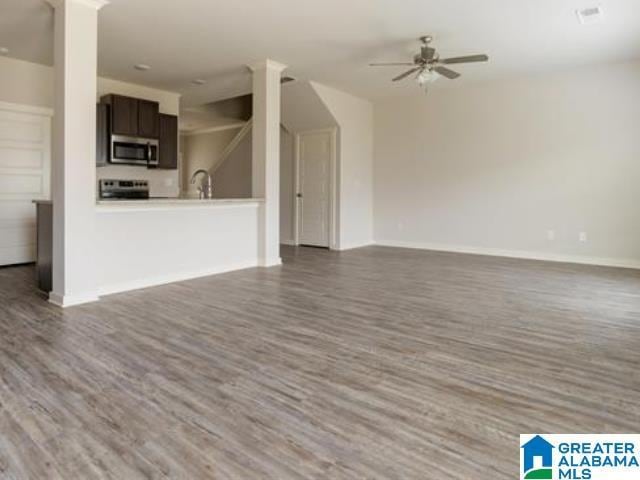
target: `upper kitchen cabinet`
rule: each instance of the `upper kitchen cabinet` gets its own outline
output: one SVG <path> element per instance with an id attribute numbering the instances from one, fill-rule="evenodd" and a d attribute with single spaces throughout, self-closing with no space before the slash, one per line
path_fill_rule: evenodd
<path id="1" fill-rule="evenodd" d="M 145 100 L 138 100 L 138 136 L 146 138 L 159 138 L 160 130 L 159 103 Z"/>
<path id="2" fill-rule="evenodd" d="M 109 138 L 110 108 L 107 104 L 100 103 L 96 105 L 96 162 L 97 166 L 106 166 L 109 162 Z"/>
<path id="3" fill-rule="evenodd" d="M 111 126 L 110 130 L 113 135 L 137 136 L 138 128 L 138 99 L 117 95 L 109 95 L 102 98 L 102 102 L 111 106 L 110 116 Z"/>
<path id="4" fill-rule="evenodd" d="M 115 135 L 121 135 L 134 137 L 153 138 L 159 138 L 159 103 L 120 95 L 111 94 L 102 97 L 102 102 L 111 106 L 110 118 L 111 124 L 111 133 Z"/>
<path id="5" fill-rule="evenodd" d="M 159 129 L 160 134 L 159 143 L 159 159 L 158 168 L 165 169 L 178 169 L 178 117 L 172 115 L 160 114 Z"/>

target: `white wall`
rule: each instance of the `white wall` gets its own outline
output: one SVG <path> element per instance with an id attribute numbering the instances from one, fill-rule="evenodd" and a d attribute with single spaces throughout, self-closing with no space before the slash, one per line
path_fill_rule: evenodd
<path id="1" fill-rule="evenodd" d="M 252 198 L 252 137 L 250 128 L 240 140 L 225 160 L 219 164 L 213 175 L 213 183 L 214 187 L 213 194 L 214 198 Z"/>
<path id="2" fill-rule="evenodd" d="M 373 240 L 373 194 L 372 190 L 373 174 L 373 107 L 371 102 L 320 84 L 312 83 L 314 88 L 339 125 L 338 139 L 339 191 L 339 211 L 337 216 L 339 224 L 339 249 L 346 249 L 371 244 Z"/>
<path id="3" fill-rule="evenodd" d="M 0 57 L 0 101 L 4 101 L 19 104 L 51 108 L 54 106 L 53 78 L 53 67 L 27 62 L 6 57 Z M 152 196 L 177 196 L 179 192 L 179 170 L 148 170 L 140 167 L 122 166 L 108 166 L 97 169 L 97 178 L 111 178 L 144 179 L 149 180 Z M 105 94 L 112 93 L 127 95 L 160 102 L 160 112 L 175 115 L 179 114 L 180 94 L 104 78 L 98 78 L 97 92 L 99 97 Z"/>
<path id="4" fill-rule="evenodd" d="M 307 131 L 338 127 L 338 123 L 323 101 L 318 94 L 312 83 L 299 81 L 282 84 L 281 107 L 282 111 L 281 120 L 286 129 L 294 134 Z"/>
<path id="5" fill-rule="evenodd" d="M 54 108 L 54 84 L 53 69 L 50 67 L 6 57 L 0 55 L 0 101 L 26 105 L 50 108 Z"/>
<path id="6" fill-rule="evenodd" d="M 593 67 L 560 74 L 547 74 L 534 78 L 489 83 L 473 86 L 432 91 L 424 98 L 417 87 L 413 97 L 382 100 L 375 105 L 375 236 L 377 243 L 623 265 L 640 264 L 640 188 L 640 63 Z M 587 232 L 588 243 L 578 242 L 579 232 Z M 555 230 L 556 240 L 547 240 L 548 230 Z"/>

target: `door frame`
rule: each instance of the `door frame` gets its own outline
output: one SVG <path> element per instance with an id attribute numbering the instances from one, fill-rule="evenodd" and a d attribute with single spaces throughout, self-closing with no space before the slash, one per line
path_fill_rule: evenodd
<path id="1" fill-rule="evenodd" d="M 337 165 L 337 128 L 331 128 L 314 129 L 294 133 L 294 178 L 293 219 L 294 241 L 294 245 L 300 245 L 300 234 L 302 209 L 300 206 L 300 198 L 297 196 L 300 191 L 300 149 L 301 137 L 309 134 L 328 133 L 330 137 L 329 183 L 329 189 L 328 208 L 329 216 L 328 227 L 329 249 L 334 250 L 338 249 L 337 238 L 337 174 L 338 170 Z"/>

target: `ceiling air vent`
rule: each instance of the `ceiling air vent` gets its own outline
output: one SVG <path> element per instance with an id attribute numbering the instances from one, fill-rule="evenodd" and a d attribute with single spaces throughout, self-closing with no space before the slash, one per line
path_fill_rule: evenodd
<path id="1" fill-rule="evenodd" d="M 603 17 L 603 10 L 601 6 L 587 7 L 589 8 L 578 9 L 576 12 L 578 19 L 582 25 L 586 25 L 593 24 L 597 23 L 601 21 Z"/>

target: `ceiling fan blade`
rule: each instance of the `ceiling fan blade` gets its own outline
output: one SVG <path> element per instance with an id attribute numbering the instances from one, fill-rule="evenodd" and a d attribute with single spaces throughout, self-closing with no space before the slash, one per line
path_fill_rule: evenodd
<path id="1" fill-rule="evenodd" d="M 395 82 L 403 79 L 415 72 L 419 70 L 421 70 L 422 67 L 416 67 L 411 69 L 392 79 L 392 81 L 394 81 Z"/>
<path id="2" fill-rule="evenodd" d="M 412 62 L 394 62 L 390 63 L 370 63 L 369 66 L 411 66 L 416 65 Z"/>
<path id="3" fill-rule="evenodd" d="M 428 61 L 434 59 L 436 52 L 434 48 L 426 46 L 422 46 L 421 49 L 421 56 L 423 60 Z"/>
<path id="4" fill-rule="evenodd" d="M 469 56 L 457 57 L 445 59 L 440 60 L 439 63 L 444 64 L 455 64 L 464 63 L 481 62 L 485 62 L 489 60 L 489 56 L 482 54 L 480 55 L 473 55 Z"/>
<path id="5" fill-rule="evenodd" d="M 440 66 L 433 69 L 439 74 L 451 80 L 456 79 L 462 75 L 460 74 L 447 68 Z"/>

